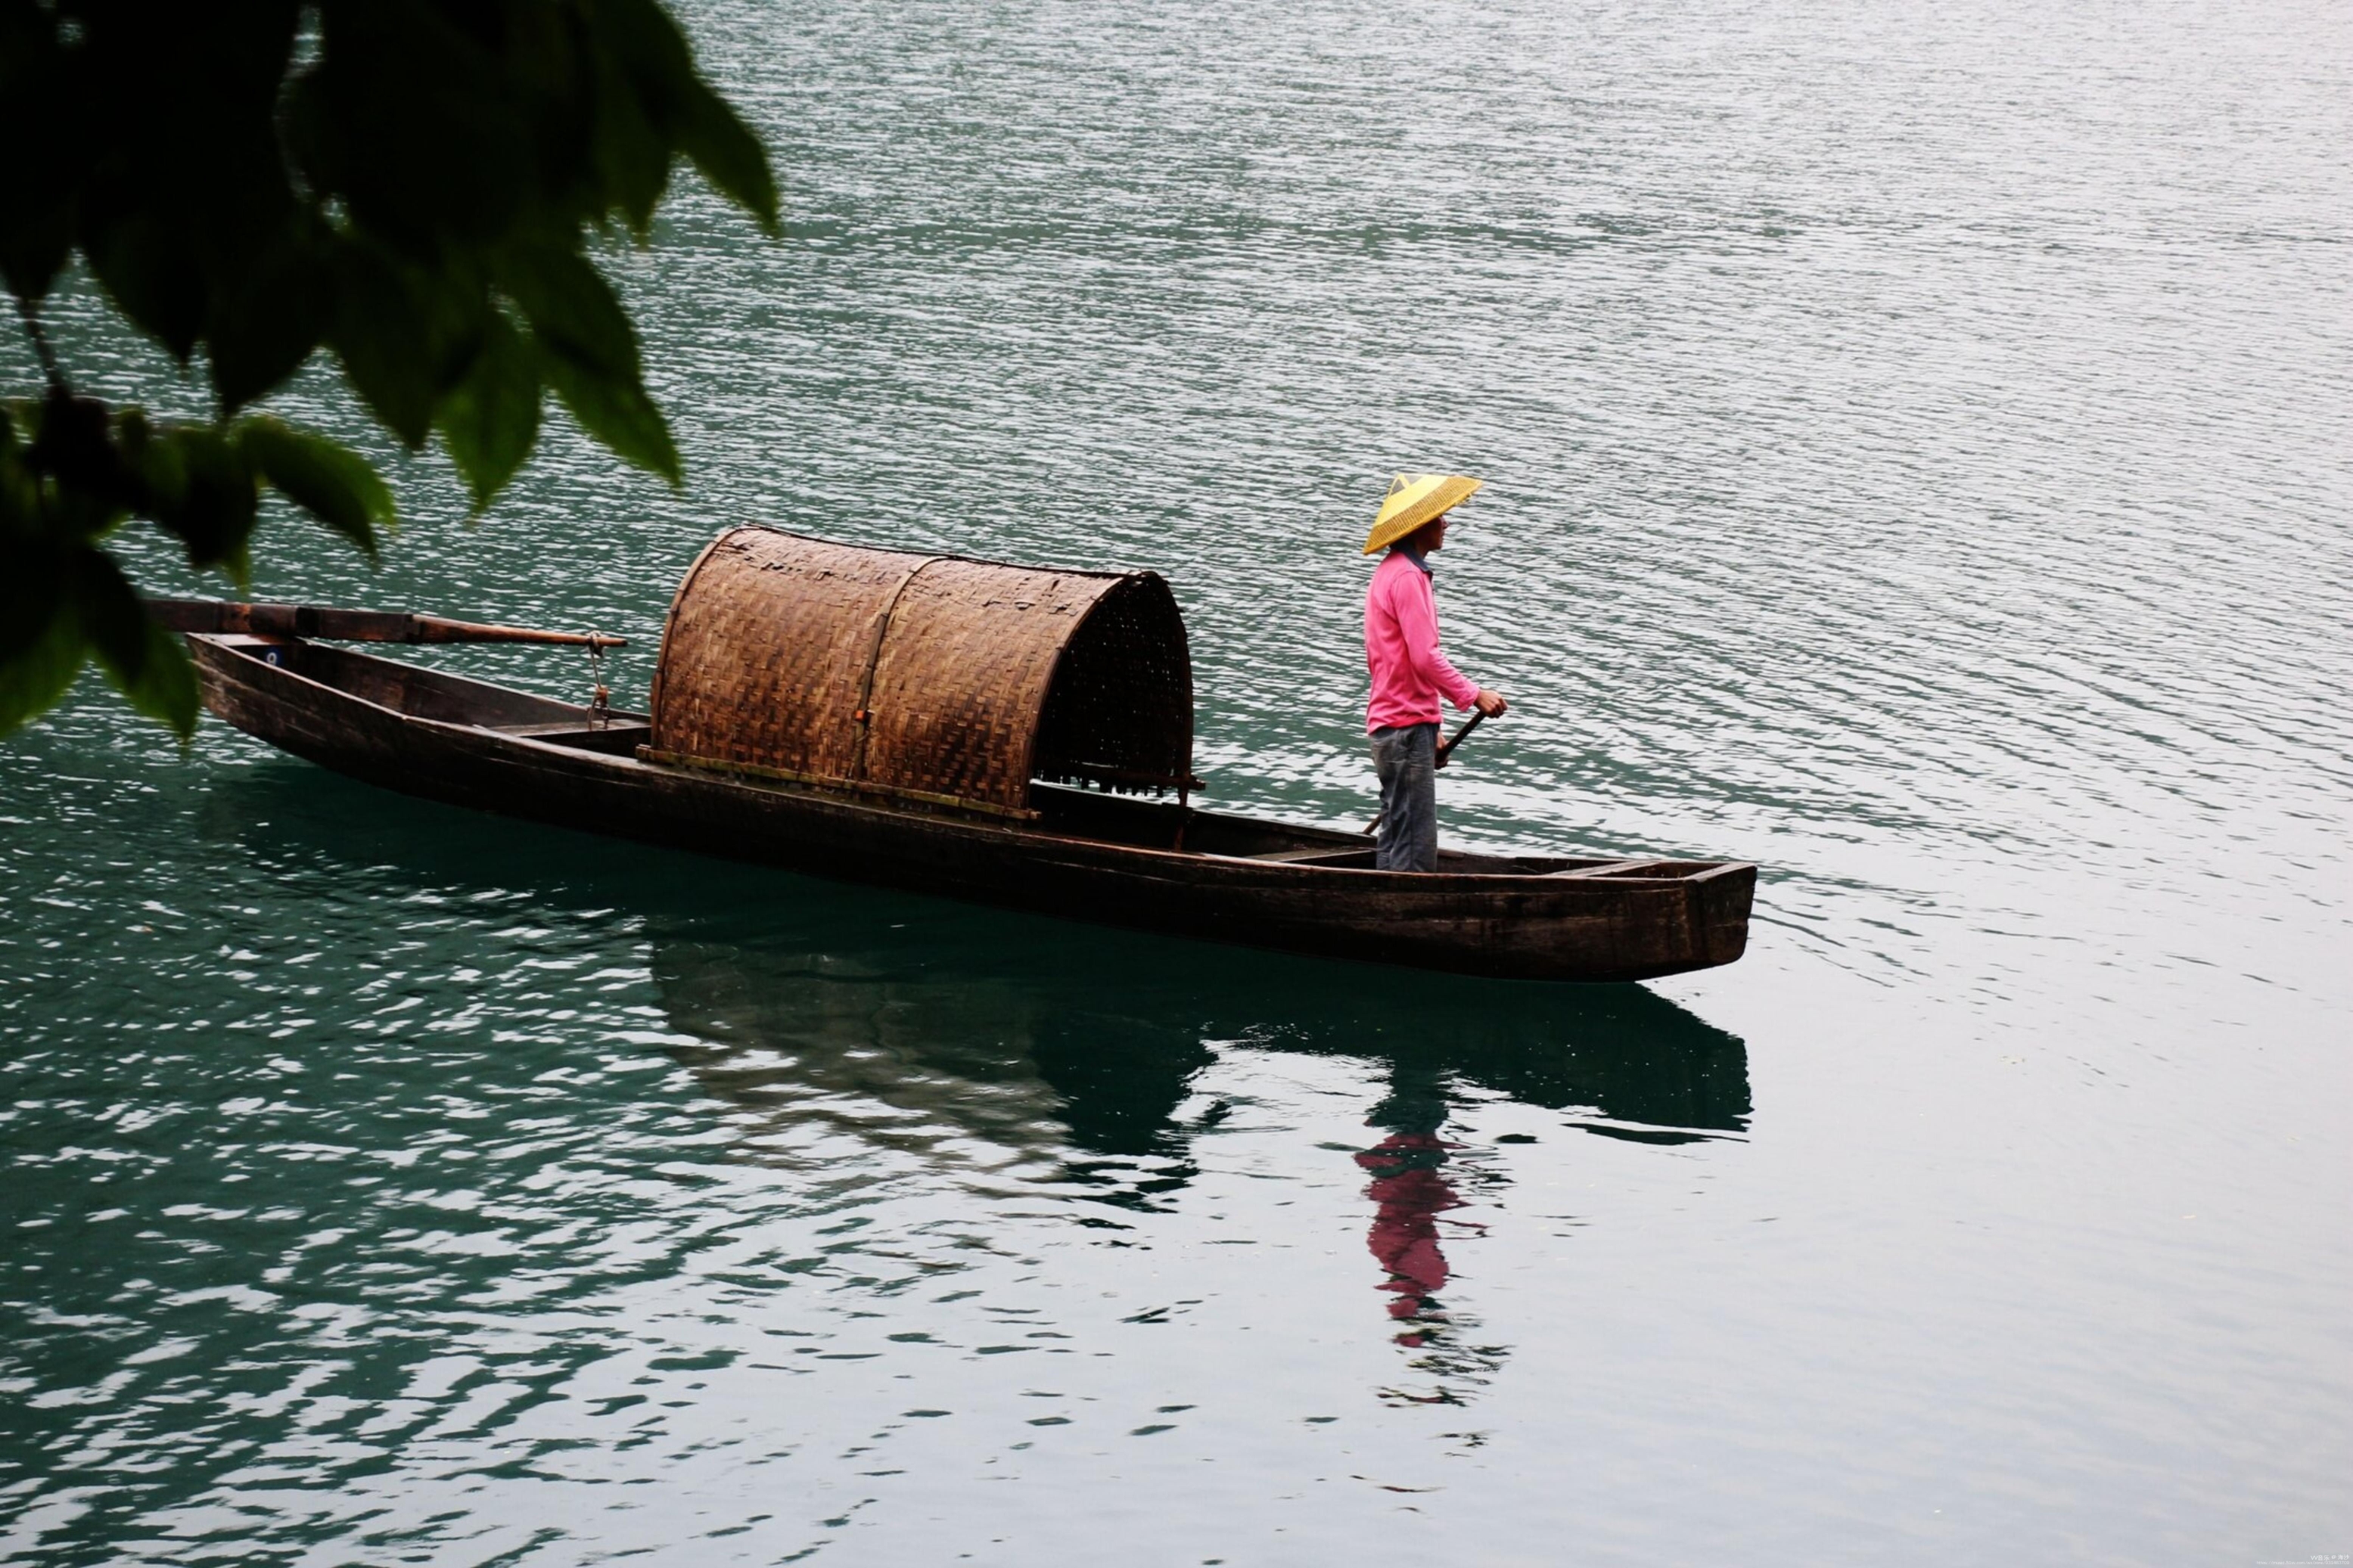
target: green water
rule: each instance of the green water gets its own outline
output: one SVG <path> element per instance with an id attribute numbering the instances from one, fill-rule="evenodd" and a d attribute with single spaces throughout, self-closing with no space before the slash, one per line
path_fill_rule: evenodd
<path id="1" fill-rule="evenodd" d="M 718 527 L 769 521 L 860 542 L 1164 573 L 1188 617 L 1212 805 L 1345 826 L 1369 816 L 1355 545 L 1392 468 L 1459 468 L 1491 480 L 1437 564 L 1450 656 L 1514 702 L 1444 776 L 1444 830 L 1457 843 L 1738 856 L 1766 866 L 1750 955 L 1731 969 L 1632 988 L 1483 984 L 1164 941 L 807 880 L 430 806 L 330 776 L 210 722 L 185 752 L 91 687 L 0 752 L 0 1560 L 48 1563 L 2194 1563 L 2309 1560 L 2353 1542 L 2348 1171 L 2353 511 L 2350 37 L 2342 10 L 2291 4 L 1841 8 L 1775 0 L 1652 8 L 691 7 L 703 57 L 779 151 L 792 226 L 775 244 L 689 192 L 652 252 L 617 257 L 692 479 L 673 495 L 559 430 L 513 497 L 470 531 L 446 464 L 397 467 L 409 527 L 380 575 L 281 521 L 258 593 L 624 632 L 623 693 L 641 692 L 670 587 Z M 77 297 L 58 307 L 69 367 L 98 389 L 188 395 Z M 570 653 L 456 649 L 420 657 L 572 698 L 588 673 Z M 283 399 L 292 415 L 359 429 L 323 378 Z M 152 588 L 202 590 L 156 557 Z"/>

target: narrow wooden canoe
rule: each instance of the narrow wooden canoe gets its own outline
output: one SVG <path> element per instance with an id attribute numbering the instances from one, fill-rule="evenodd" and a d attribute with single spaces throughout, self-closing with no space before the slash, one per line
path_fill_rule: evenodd
<path id="1" fill-rule="evenodd" d="M 1435 874 L 1377 872 L 1368 837 L 1198 810 L 1183 804 L 1037 784 L 1029 797 L 1037 810 L 1015 821 L 748 773 L 640 757 L 651 732 L 644 716 L 615 713 L 602 725 L 590 709 L 293 637 L 190 634 L 206 707 L 232 725 L 286 751 L 368 783 L 456 805 L 839 879 L 1250 945 L 1487 976 L 1625 982 L 1728 963 L 1743 954 L 1757 870 L 1750 863 L 1442 853 Z"/>

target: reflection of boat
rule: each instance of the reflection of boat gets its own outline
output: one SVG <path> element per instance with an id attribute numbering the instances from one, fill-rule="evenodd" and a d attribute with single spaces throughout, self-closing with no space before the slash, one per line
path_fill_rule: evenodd
<path id="1" fill-rule="evenodd" d="M 1462 1211 L 1504 1179 L 1504 1169 L 1448 1140 L 1445 1125 L 1461 1100 L 1498 1095 L 1568 1112 L 1588 1130 L 1649 1142 L 1683 1142 L 1742 1131 L 1750 1108 L 1742 1042 L 1636 986 L 1580 990 L 1398 974 L 1367 988 L 1362 969 L 1197 950 L 1176 955 L 1138 938 L 1080 930 L 1050 945 L 1031 921 L 907 921 L 906 900 L 824 900 L 656 925 L 652 965 L 677 1055 L 712 1094 L 734 1106 L 746 1146 L 772 1140 L 808 1159 L 829 1151 L 909 1154 L 939 1169 L 1057 1176 L 1103 1202 L 1139 1208 L 1188 1182 L 1198 1121 L 1180 1114 L 1218 1050 L 1240 1046 L 1335 1055 L 1378 1066 L 1387 1083 L 1365 1118 L 1374 1139 L 1352 1156 L 1364 1176 L 1375 1288 L 1418 1386 L 1382 1389 L 1390 1403 L 1462 1404 L 1493 1379 L 1508 1353 L 1455 1299 L 1450 1247 L 1485 1227 Z"/>
<path id="2" fill-rule="evenodd" d="M 280 769 L 214 792 L 210 832 L 232 837 L 280 873 L 324 857 L 321 878 L 375 884 L 380 895 L 511 907 L 525 899 L 544 912 L 631 910 L 618 940 L 649 939 L 665 1047 L 720 1105 L 733 1147 L 750 1163 L 786 1167 L 815 1189 L 862 1187 L 902 1172 L 1089 1199 L 1131 1211 L 1151 1207 L 1191 1179 L 1194 1139 L 1219 1115 L 1195 1091 L 1219 1052 L 1239 1047 L 1341 1057 L 1380 1076 L 1363 1147 L 1323 1155 L 1362 1177 L 1369 1266 L 1356 1262 L 1419 1386 L 1382 1390 L 1392 1402 L 1460 1403 L 1474 1396 L 1509 1354 L 1461 1305 L 1450 1248 L 1480 1227 L 1470 1209 L 1508 1179 L 1508 1163 L 1448 1140 L 1445 1125 L 1463 1100 L 1498 1096 L 1565 1113 L 1574 1126 L 1651 1142 L 1739 1133 L 1751 1110 L 1743 1042 L 1636 985 L 1583 988 L 1459 980 L 1166 942 L 1134 933 L 997 915 L 873 889 L 701 866 L 624 847 L 565 855 L 563 840 L 405 802 L 360 812 L 340 784 L 322 792 Z M 1084 1224 L 1128 1221 L 1093 1209 Z"/>
<path id="3" fill-rule="evenodd" d="M 765 1057 L 793 1032 L 823 1048 L 805 1068 L 959 1108 L 976 1132 L 997 1116 L 1053 1144 L 1116 1155 L 1180 1152 L 1172 1117 L 1215 1041 L 1355 1058 L 1402 1077 L 1562 1111 L 1592 1131 L 1663 1142 L 1740 1132 L 1751 1110 L 1743 1042 L 1637 984 L 1577 987 L 1461 979 L 1161 940 L 1145 934 L 974 910 L 874 889 L 797 879 L 511 827 L 494 819 L 324 788 L 287 771 L 263 769 L 214 790 L 211 831 L 238 839 L 279 873 L 324 856 L 337 879 L 393 879 L 398 897 L 417 888 L 524 890 L 540 906 L 628 910 L 651 940 L 651 967 L 668 1019 L 713 1083 L 775 1080 L 782 1063 Z"/>
<path id="4" fill-rule="evenodd" d="M 694 565 L 670 611 L 649 716 L 608 713 L 285 635 L 251 635 L 252 607 L 181 605 L 196 663 L 210 710 L 268 742 L 366 782 L 455 804 L 854 880 L 1251 945 L 1484 975 L 1560 980 L 1634 980 L 1730 963 L 1744 952 L 1757 868 L 1742 862 L 1445 852 L 1430 875 L 1372 870 L 1369 837 L 1193 808 L 1191 678 L 1182 621 L 1156 575 L 1061 573 L 860 549 L 751 528 L 722 535 Z M 1173 802 L 1120 793 L 1167 789 Z"/>
<path id="5" fill-rule="evenodd" d="M 1192 1079 L 1212 1058 L 1196 1032 L 1117 1007 L 1114 996 L 1059 999 L 1013 975 L 938 970 L 905 943 L 867 948 L 808 931 L 744 943 L 695 935 L 656 939 L 651 962 L 676 1056 L 711 1093 L 738 1109 L 745 1142 L 830 1152 L 838 1145 L 812 1133 L 846 1134 L 859 1146 L 980 1174 L 1027 1165 L 1085 1181 L 1098 1163 L 1120 1167 L 1104 1196 L 1130 1202 L 1184 1181 L 1183 1142 L 1172 1121 Z"/>
<path id="6" fill-rule="evenodd" d="M 909 920 L 922 906 L 854 894 L 655 925 L 653 968 L 671 1029 L 699 1042 L 682 1050 L 706 1085 L 742 1100 L 781 1091 L 806 1106 L 809 1089 L 853 1092 L 925 1115 L 928 1126 L 1033 1152 L 1063 1141 L 1073 1156 L 1184 1156 L 1176 1114 L 1216 1042 L 1341 1056 L 1382 1064 L 1392 1080 L 1439 1096 L 1486 1093 L 1567 1112 L 1588 1130 L 1648 1142 L 1679 1142 L 1741 1131 L 1750 1112 L 1745 1049 L 1739 1040 L 1636 985 L 1578 991 L 1396 974 L 1368 987 L 1360 968 L 1206 949 L 1175 950 L 1121 933 L 966 918 Z"/>

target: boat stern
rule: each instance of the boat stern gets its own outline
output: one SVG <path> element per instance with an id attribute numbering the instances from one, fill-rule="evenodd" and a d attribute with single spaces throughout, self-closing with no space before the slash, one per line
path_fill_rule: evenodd
<path id="1" fill-rule="evenodd" d="M 1720 966 L 1737 961 L 1745 952 L 1758 868 L 1749 863 L 1725 863 L 1683 879 L 1694 968 Z"/>

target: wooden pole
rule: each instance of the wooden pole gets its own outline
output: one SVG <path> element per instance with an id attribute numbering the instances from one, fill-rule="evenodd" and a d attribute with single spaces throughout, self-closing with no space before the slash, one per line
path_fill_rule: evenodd
<path id="1" fill-rule="evenodd" d="M 1434 766 L 1439 769 L 1445 767 L 1451 753 L 1483 721 L 1486 716 L 1483 712 L 1475 712 L 1453 735 L 1436 749 Z"/>
<path id="2" fill-rule="evenodd" d="M 144 601 L 149 616 L 168 630 L 185 633 L 234 634 L 414 644 L 504 642 L 586 647 L 597 651 L 628 646 L 624 638 L 596 632 L 563 632 L 458 621 L 427 615 L 302 605 L 153 598 Z"/>
<path id="3" fill-rule="evenodd" d="M 1483 712 L 1474 712 L 1471 719 L 1461 725 L 1452 736 L 1439 744 L 1435 750 L 1434 769 L 1444 769 L 1451 753 L 1483 721 L 1486 716 Z M 1377 835 L 1378 828 L 1386 815 L 1385 811 L 1377 816 L 1364 831 L 1367 837 Z"/>

